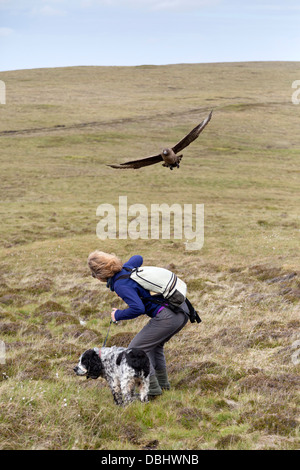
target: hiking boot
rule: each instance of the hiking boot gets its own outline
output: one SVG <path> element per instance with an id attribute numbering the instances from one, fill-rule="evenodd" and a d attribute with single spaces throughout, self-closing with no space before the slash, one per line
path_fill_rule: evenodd
<path id="1" fill-rule="evenodd" d="M 149 388 L 148 397 L 150 399 L 152 399 L 162 394 L 162 390 L 158 382 L 156 375 L 151 375 L 150 378 Z"/>
<path id="2" fill-rule="evenodd" d="M 170 390 L 170 384 L 168 380 L 168 376 L 167 371 L 166 369 L 160 369 L 162 370 L 157 370 L 155 371 L 158 382 L 161 389 L 166 390 Z"/>

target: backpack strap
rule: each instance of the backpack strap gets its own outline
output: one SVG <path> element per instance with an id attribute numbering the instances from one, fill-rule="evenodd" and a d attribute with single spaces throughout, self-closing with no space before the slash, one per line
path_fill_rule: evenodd
<path id="1" fill-rule="evenodd" d="M 167 299 L 162 300 L 157 298 L 160 294 L 156 295 L 152 295 L 149 297 L 141 297 L 141 300 L 149 300 L 157 304 L 167 307 L 171 308 L 171 305 Z"/>
<path id="2" fill-rule="evenodd" d="M 185 300 L 187 305 L 189 309 L 189 315 L 191 323 L 194 323 L 196 321 L 198 323 L 202 322 L 201 321 L 201 319 L 191 303 L 187 297 Z"/>
<path id="3" fill-rule="evenodd" d="M 125 274 L 120 276 L 116 279 L 115 279 L 114 283 L 115 282 L 120 279 L 130 278 L 131 273 L 135 270 L 125 267 L 121 268 L 129 272 L 129 274 Z"/>
<path id="4" fill-rule="evenodd" d="M 153 295 L 150 297 L 141 297 L 141 300 L 150 300 L 153 302 L 158 304 L 169 308 L 175 313 L 183 313 L 187 314 L 189 318 L 191 323 L 195 322 L 200 323 L 201 319 L 189 300 L 186 297 L 185 301 L 188 307 L 189 311 L 188 313 L 186 312 L 180 307 L 172 305 L 167 299 L 162 300 L 157 298 L 157 296 Z"/>

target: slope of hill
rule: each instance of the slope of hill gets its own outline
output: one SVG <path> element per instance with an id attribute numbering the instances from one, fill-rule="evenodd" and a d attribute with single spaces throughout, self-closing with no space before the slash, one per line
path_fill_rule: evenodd
<path id="1" fill-rule="evenodd" d="M 6 85 L 6 104 L 0 106 L 1 171 L 0 338 L 6 356 L 0 365 L 0 449 L 299 449 L 299 370 L 300 338 L 299 211 L 300 107 L 292 103 L 292 82 L 299 78 L 299 63 L 275 63 L 192 64 L 131 67 L 79 67 L 4 72 L 0 76 Z M 86 381 L 74 376 L 72 369 L 84 349 L 102 345 L 108 328 L 111 308 L 124 304 L 90 276 L 86 264 L 87 255 L 95 249 L 117 253 L 124 261 L 137 252 L 144 257 L 144 263 L 169 267 L 187 281 L 190 299 L 202 317 L 201 325 L 189 324 L 165 346 L 172 389 L 147 405 L 135 403 L 126 408 L 116 408 L 104 380 Z M 100 240 L 96 234 L 98 206 L 105 203 L 119 209 L 119 196 L 127 196 L 128 206 L 139 203 L 150 212 L 151 204 L 204 204 L 204 244 L 201 250 L 187 251 L 184 239 L 161 239 L 119 239 Z M 197 141 L 185 150 L 180 169 L 171 172 L 159 164 L 136 171 L 115 171 L 105 164 L 154 155 L 165 145 L 173 145 L 213 109 L 212 121 Z M 108 345 L 126 345 L 148 319 L 141 318 L 111 327 Z"/>

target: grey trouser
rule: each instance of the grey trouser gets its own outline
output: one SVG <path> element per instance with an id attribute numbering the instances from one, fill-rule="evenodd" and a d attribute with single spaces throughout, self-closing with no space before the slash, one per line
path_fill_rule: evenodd
<path id="1" fill-rule="evenodd" d="M 188 316 L 182 312 L 175 313 L 168 308 L 164 308 L 144 326 L 142 330 L 134 337 L 128 347 L 131 348 L 139 348 L 145 351 L 149 358 L 150 362 L 150 375 L 155 375 L 155 369 L 157 370 L 166 369 L 166 362 L 164 354 L 164 344 L 174 335 L 184 327 L 188 320 Z M 185 303 L 181 307 L 188 312 L 188 308 Z"/>

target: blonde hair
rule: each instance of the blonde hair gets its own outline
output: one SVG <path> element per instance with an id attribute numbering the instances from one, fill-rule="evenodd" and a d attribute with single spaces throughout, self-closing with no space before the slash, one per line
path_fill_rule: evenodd
<path id="1" fill-rule="evenodd" d="M 121 260 L 114 254 L 109 254 L 96 250 L 89 255 L 88 260 L 88 265 L 92 273 L 92 276 L 104 282 L 122 269 L 123 264 Z"/>

